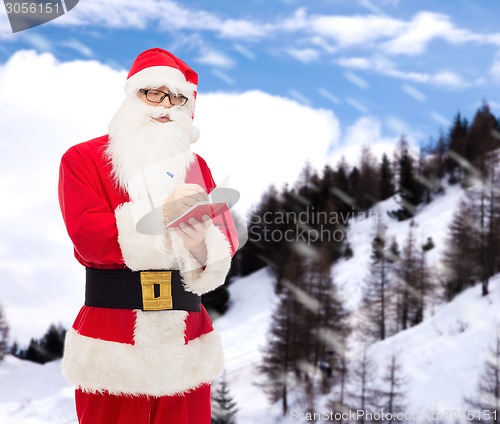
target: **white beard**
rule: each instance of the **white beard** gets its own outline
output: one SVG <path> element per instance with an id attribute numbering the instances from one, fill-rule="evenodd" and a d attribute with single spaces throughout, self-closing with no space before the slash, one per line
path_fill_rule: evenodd
<path id="1" fill-rule="evenodd" d="M 154 198 L 165 198 L 178 183 L 167 175 L 167 171 L 172 173 L 184 182 L 188 168 L 195 158 L 189 146 L 199 138 L 199 131 L 193 124 L 188 109 L 181 107 L 165 108 L 161 106 L 149 106 L 145 104 L 137 97 L 127 97 L 109 124 L 109 135 L 110 139 L 106 152 L 111 161 L 114 177 L 117 183 L 127 191 L 132 201 L 143 199 L 149 194 Z M 171 122 L 162 123 L 152 120 L 152 117 L 158 117 L 166 114 L 170 116 Z"/>

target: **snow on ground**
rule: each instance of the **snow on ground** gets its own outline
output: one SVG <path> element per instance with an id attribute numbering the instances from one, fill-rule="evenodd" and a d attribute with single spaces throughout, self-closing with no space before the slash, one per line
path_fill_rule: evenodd
<path id="1" fill-rule="evenodd" d="M 275 421 L 266 421 L 265 417 L 269 415 L 269 405 L 265 396 L 256 385 L 258 378 L 257 369 L 261 354 L 261 349 L 265 346 L 266 336 L 275 298 L 272 279 L 266 270 L 261 270 L 251 275 L 238 280 L 230 286 L 232 306 L 224 316 L 215 321 L 215 328 L 221 333 L 226 357 L 226 376 L 229 388 L 239 407 L 238 418 L 238 424 L 266 423 Z"/>
<path id="2" fill-rule="evenodd" d="M 482 297 L 480 285 L 471 288 L 457 296 L 452 302 L 444 305 L 431 317 L 420 324 L 372 346 L 371 352 L 379 365 L 386 363 L 392 352 L 398 355 L 403 367 L 403 372 L 408 378 L 408 411 L 426 413 L 430 411 L 465 410 L 464 396 L 473 397 L 489 350 L 493 346 L 500 324 L 500 273 L 490 280 L 490 295 Z"/>
<path id="3" fill-rule="evenodd" d="M 5 360 L 0 366 L 0 424 L 77 424 L 73 401 L 73 389 L 64 381 L 60 367 L 60 361 L 56 361 L 43 365 L 36 364 L 28 361 L 23 361 L 8 355 Z"/>

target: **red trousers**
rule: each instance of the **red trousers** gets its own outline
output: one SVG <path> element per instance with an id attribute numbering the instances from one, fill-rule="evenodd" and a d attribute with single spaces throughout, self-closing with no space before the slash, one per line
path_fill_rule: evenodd
<path id="1" fill-rule="evenodd" d="M 183 395 L 177 396 L 167 396 L 158 398 L 143 396 L 116 396 L 104 393 L 100 394 L 86 393 L 76 389 L 75 397 L 78 420 L 80 424 L 211 424 L 211 406 L 210 385 L 206 384 Z"/>

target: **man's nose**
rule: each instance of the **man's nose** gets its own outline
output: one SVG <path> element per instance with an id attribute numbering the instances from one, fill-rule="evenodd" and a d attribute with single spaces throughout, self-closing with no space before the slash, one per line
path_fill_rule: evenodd
<path id="1" fill-rule="evenodd" d="M 172 106 L 168 97 L 169 96 L 165 96 L 165 97 L 161 103 L 158 103 L 161 105 L 166 108 L 171 108 Z"/>

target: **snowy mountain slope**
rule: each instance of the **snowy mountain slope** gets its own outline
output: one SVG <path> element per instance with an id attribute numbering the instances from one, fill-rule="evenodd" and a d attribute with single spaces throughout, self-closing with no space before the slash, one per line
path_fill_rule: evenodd
<path id="1" fill-rule="evenodd" d="M 0 424 L 77 424 L 73 401 L 73 389 L 64 381 L 60 368 L 60 361 L 56 361 L 43 365 L 36 364 L 28 361 L 23 361 L 8 355 L 5 360 L 0 366 Z"/>
<path id="2" fill-rule="evenodd" d="M 471 288 L 457 296 L 451 303 L 443 305 L 434 315 L 418 325 L 372 346 L 371 352 L 378 365 L 386 363 L 392 351 L 398 355 L 409 382 L 407 386 L 408 398 L 408 411 L 425 413 L 430 411 L 465 410 L 463 396 L 474 396 L 477 386 L 488 352 L 494 341 L 500 325 L 500 273 L 490 280 L 490 294 L 486 297 L 481 296 L 481 289 L 479 285 Z"/>
<path id="3" fill-rule="evenodd" d="M 347 237 L 354 253 L 353 257 L 347 260 L 341 260 L 332 267 L 332 276 L 339 289 L 339 295 L 344 299 L 346 307 L 351 311 L 357 308 L 361 299 L 363 281 L 367 278 L 370 261 L 371 245 L 376 231 L 378 219 L 386 226 L 386 237 L 389 243 L 395 238 L 401 250 L 409 231 L 410 220 L 398 221 L 389 217 L 386 213 L 400 208 L 393 197 L 376 205 L 367 218 L 356 218 L 350 221 L 349 231 Z M 417 246 L 425 243 L 428 237 L 432 237 L 435 247 L 427 253 L 427 263 L 431 266 L 439 266 L 448 232 L 448 227 L 451 222 L 457 206 L 464 192 L 457 186 L 447 187 L 445 194 L 438 197 L 431 203 L 422 207 L 414 219 L 416 225 L 414 233 Z"/>
<path id="4" fill-rule="evenodd" d="M 259 378 L 257 370 L 261 355 L 261 348 L 265 346 L 267 333 L 275 299 L 273 281 L 265 269 L 238 280 L 230 286 L 231 300 L 231 307 L 225 315 L 215 321 L 215 327 L 221 334 L 224 348 L 226 363 L 226 377 L 229 387 L 238 405 L 238 423 L 271 423 L 275 421 L 265 421 L 270 407 L 265 396 L 256 385 Z"/>

